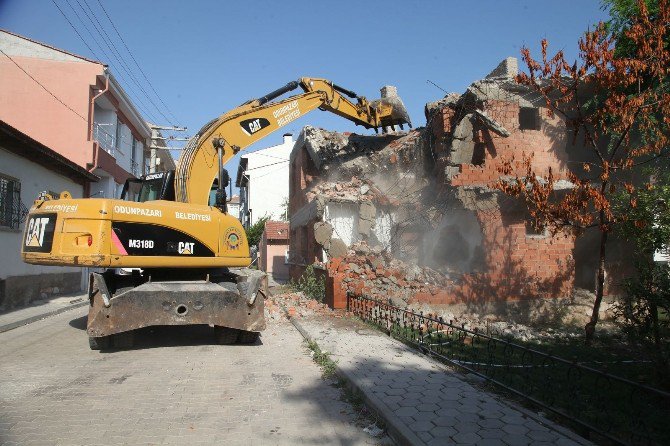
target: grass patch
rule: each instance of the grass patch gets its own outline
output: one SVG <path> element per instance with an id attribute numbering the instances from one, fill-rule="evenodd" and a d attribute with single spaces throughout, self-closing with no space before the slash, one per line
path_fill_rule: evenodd
<path id="1" fill-rule="evenodd" d="M 323 378 L 332 378 L 335 374 L 336 368 L 336 364 L 330 357 L 330 353 L 326 352 L 322 352 L 320 348 L 316 342 L 312 341 L 308 341 L 307 347 L 313 352 L 312 359 L 320 366 L 322 370 L 322 374 Z"/>

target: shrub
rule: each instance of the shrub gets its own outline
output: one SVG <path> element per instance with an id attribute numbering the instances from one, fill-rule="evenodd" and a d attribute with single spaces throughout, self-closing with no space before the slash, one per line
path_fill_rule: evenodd
<path id="1" fill-rule="evenodd" d="M 298 292 L 302 292 L 309 298 L 322 302 L 325 295 L 325 279 L 317 276 L 313 265 L 309 265 L 297 282 L 291 280 L 289 285 L 292 290 Z"/>

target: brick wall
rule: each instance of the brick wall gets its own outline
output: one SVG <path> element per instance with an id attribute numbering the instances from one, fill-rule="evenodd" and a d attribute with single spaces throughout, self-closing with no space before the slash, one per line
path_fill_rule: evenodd
<path id="1" fill-rule="evenodd" d="M 289 173 L 289 215 L 292 216 L 309 203 L 307 192 L 308 188 L 318 179 L 318 172 L 305 147 L 295 148 L 292 155 Z M 289 275 L 292 280 L 298 280 L 303 273 L 307 265 L 311 264 L 315 261 L 320 261 L 321 248 L 316 243 L 314 239 L 314 224 L 317 220 L 310 220 L 305 224 L 298 227 L 291 227 L 289 241 Z"/>
<path id="2" fill-rule="evenodd" d="M 432 304 L 448 304 L 456 302 L 487 301 L 518 299 L 534 297 L 556 297 L 569 295 L 574 284 L 574 238 L 561 235 L 539 234 L 527 226 L 527 221 L 519 203 L 510 203 L 515 199 L 507 198 L 508 204 L 476 211 L 477 219 L 481 225 L 483 238 L 483 264 L 479 272 L 465 274 L 452 289 L 437 289 L 417 293 L 411 301 Z M 473 126 L 472 142 L 474 146 L 472 163 L 450 164 L 450 137 L 464 113 L 449 107 L 443 109 L 429 122 L 434 138 L 434 148 L 442 164 L 438 171 L 443 173 L 448 165 L 458 168 L 458 172 L 450 178 L 444 178 L 443 186 L 447 189 L 456 187 L 491 186 L 501 178 L 500 168 L 505 161 L 514 158 L 519 175 L 525 174 L 521 160 L 532 153 L 532 165 L 539 175 L 545 174 L 551 168 L 556 178 L 566 178 L 567 161 L 570 156 L 571 145 L 564 121 L 544 108 L 537 109 L 538 120 L 536 129 L 520 129 L 520 108 L 519 103 L 488 99 L 484 104 L 484 112 L 510 132 L 508 137 L 499 136 L 475 120 Z"/>
<path id="3" fill-rule="evenodd" d="M 483 110 L 493 119 L 503 125 L 511 134 L 507 137 L 499 136 L 479 123 L 475 124 L 473 138 L 475 146 L 474 154 L 483 154 L 483 164 L 461 164 L 459 174 L 452 178 L 451 186 L 490 185 L 500 178 L 499 170 L 503 163 L 513 157 L 517 162 L 513 164 L 519 169 L 515 172 L 523 176 L 526 172 L 521 162 L 524 156 L 532 155 L 532 166 L 539 175 L 547 174 L 550 167 L 557 179 L 566 178 L 568 154 L 568 149 L 571 142 L 567 136 L 565 122 L 558 115 L 551 116 L 546 108 L 538 108 L 540 130 L 519 129 L 519 118 L 520 108 L 517 103 L 494 100 L 488 100 Z M 445 127 L 438 130 L 438 139 L 453 129 L 448 113 L 444 118 Z"/>

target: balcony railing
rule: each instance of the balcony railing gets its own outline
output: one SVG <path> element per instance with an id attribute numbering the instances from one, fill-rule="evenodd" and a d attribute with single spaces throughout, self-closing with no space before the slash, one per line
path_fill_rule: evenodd
<path id="1" fill-rule="evenodd" d="M 115 137 L 113 136 L 114 130 L 113 124 L 94 123 L 93 134 L 94 140 L 98 142 L 99 146 L 111 155 L 115 157 Z"/>
<path id="2" fill-rule="evenodd" d="M 131 160 L 131 173 L 136 177 L 140 177 L 142 173 L 140 167 L 139 163 L 133 160 Z"/>

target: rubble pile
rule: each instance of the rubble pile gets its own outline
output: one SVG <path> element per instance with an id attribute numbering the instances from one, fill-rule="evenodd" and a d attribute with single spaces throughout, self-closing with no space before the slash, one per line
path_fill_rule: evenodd
<path id="1" fill-rule="evenodd" d="M 368 201 L 383 205 L 397 206 L 403 203 L 416 203 L 429 183 L 424 170 L 433 168 L 423 165 L 427 145 L 424 141 L 425 129 L 417 129 L 406 132 L 394 132 L 375 136 L 333 132 L 308 126 L 303 129 L 302 140 L 306 149 L 320 174 L 306 191 L 307 201 L 311 201 L 317 197 L 341 199 L 355 201 Z"/>
<path id="2" fill-rule="evenodd" d="M 289 292 L 272 295 L 265 300 L 265 317 L 274 320 L 279 319 L 287 315 L 291 317 L 304 317 L 314 315 L 329 315 L 333 312 L 328 306 L 313 299 L 308 298 L 301 292 Z"/>
<path id="3" fill-rule="evenodd" d="M 359 242 L 351 248 L 346 256 L 332 259 L 328 263 L 327 267 L 340 282 L 340 286 L 349 292 L 389 302 L 403 307 L 416 301 L 430 302 L 435 297 L 440 297 L 456 283 L 451 278 L 431 268 L 408 263 L 393 257 L 387 250 L 380 251 L 379 247 L 370 248 L 365 242 Z"/>

